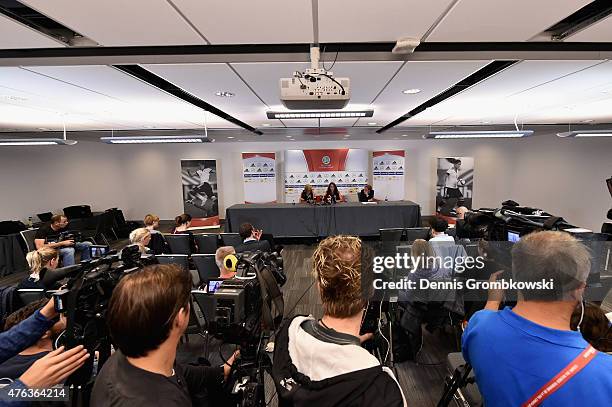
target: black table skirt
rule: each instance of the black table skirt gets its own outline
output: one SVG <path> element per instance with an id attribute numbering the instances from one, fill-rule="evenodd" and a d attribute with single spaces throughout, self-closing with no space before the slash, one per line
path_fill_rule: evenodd
<path id="1" fill-rule="evenodd" d="M 361 236 L 367 236 L 378 235 L 378 230 L 382 228 L 404 227 L 420 227 L 420 206 L 410 201 L 400 201 L 398 202 L 380 202 L 376 204 L 365 204 L 352 202 L 326 206 L 302 204 L 279 203 L 275 204 L 242 204 L 234 205 L 226 210 L 226 231 L 237 232 L 241 223 L 247 222 L 275 237 L 322 237 L 339 234 L 347 234 Z"/>
<path id="2" fill-rule="evenodd" d="M 22 244 L 22 236 L 18 233 L 16 234 L 4 235 L 0 236 L 0 276 L 4 276 L 15 273 L 26 271 L 28 268 Z"/>

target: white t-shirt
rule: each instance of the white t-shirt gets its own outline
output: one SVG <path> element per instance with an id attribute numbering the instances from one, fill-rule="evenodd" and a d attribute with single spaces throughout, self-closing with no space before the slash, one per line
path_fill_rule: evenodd
<path id="1" fill-rule="evenodd" d="M 451 188 L 456 189 L 459 187 L 458 182 L 459 182 L 458 171 L 454 169 L 456 168 L 451 168 L 445 173 L 447 174 L 445 186 L 447 188 Z"/>
<path id="2" fill-rule="evenodd" d="M 210 176 L 210 174 L 212 170 L 211 168 L 207 168 L 202 170 L 197 170 L 196 173 L 200 179 L 200 185 L 209 182 Z"/>
<path id="3" fill-rule="evenodd" d="M 448 235 L 444 233 L 443 233 L 435 236 L 430 239 L 429 242 L 436 242 L 434 241 L 443 242 L 455 242 L 455 239 L 451 236 Z"/>

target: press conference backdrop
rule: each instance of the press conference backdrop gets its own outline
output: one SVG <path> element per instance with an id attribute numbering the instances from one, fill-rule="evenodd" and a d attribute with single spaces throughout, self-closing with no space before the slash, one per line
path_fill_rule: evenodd
<path id="1" fill-rule="evenodd" d="M 316 195 L 324 195 L 329 183 L 334 182 L 342 195 L 356 195 L 365 183 L 369 183 L 368 174 L 368 150 L 354 149 L 322 149 L 320 150 L 289 150 L 285 152 L 284 173 L 285 203 L 299 202 L 300 195 L 306 183 L 312 185 Z"/>

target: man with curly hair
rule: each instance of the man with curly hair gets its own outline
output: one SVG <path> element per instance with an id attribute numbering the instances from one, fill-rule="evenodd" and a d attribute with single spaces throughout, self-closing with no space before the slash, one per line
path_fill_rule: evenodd
<path id="1" fill-rule="evenodd" d="M 313 268 L 315 281 L 323 306 L 323 316 L 319 321 L 310 316 L 296 316 L 285 324 L 277 336 L 274 356 L 273 375 L 279 396 L 279 406 L 402 406 L 406 405 L 401 389 L 391 371 L 382 367 L 377 359 L 361 346 L 360 326 L 367 303 L 369 290 L 362 290 L 362 272 L 366 278 L 371 274 L 371 267 L 366 250 L 359 238 L 348 236 L 334 236 L 321 241 L 313 256 Z"/>

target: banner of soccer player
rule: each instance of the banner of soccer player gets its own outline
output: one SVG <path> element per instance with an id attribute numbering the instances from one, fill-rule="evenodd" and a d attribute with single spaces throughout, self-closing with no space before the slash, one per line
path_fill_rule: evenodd
<path id="1" fill-rule="evenodd" d="M 374 198 L 381 200 L 398 201 L 404 199 L 405 152 L 402 150 L 394 151 L 374 151 L 372 158 L 373 180 Z"/>
<path id="2" fill-rule="evenodd" d="M 182 192 L 184 207 L 184 212 L 192 216 L 192 227 L 219 225 L 218 192 L 216 160 L 181 160 Z"/>
<path id="3" fill-rule="evenodd" d="M 285 202 L 298 202 L 305 185 L 310 184 L 316 196 L 324 196 L 329 183 L 334 182 L 341 194 L 346 196 L 348 201 L 356 201 L 358 193 L 368 181 L 368 151 L 357 149 L 327 149 L 323 150 L 289 150 L 285 152 L 284 167 L 284 180 Z"/>
<path id="4" fill-rule="evenodd" d="M 448 216 L 454 215 L 454 209 L 459 206 L 465 206 L 470 210 L 472 206 L 474 175 L 474 157 L 445 157 L 443 158 L 437 158 L 437 164 L 436 175 L 437 179 L 436 186 L 436 212 L 443 215 Z"/>
<path id="5" fill-rule="evenodd" d="M 243 169 L 244 199 L 246 203 L 268 203 L 277 201 L 276 184 L 276 160 L 275 153 L 242 153 Z"/>

